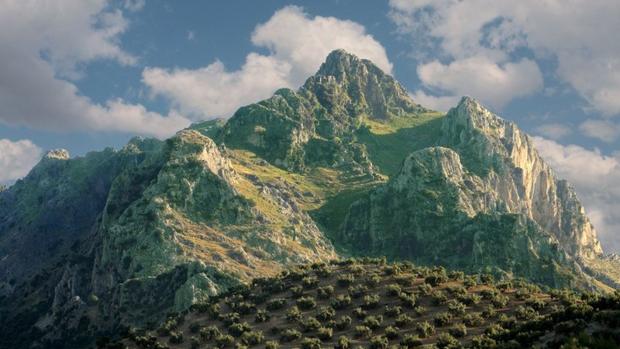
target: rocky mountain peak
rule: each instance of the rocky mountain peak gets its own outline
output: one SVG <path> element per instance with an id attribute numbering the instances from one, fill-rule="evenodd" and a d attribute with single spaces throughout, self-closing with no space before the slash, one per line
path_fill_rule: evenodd
<path id="1" fill-rule="evenodd" d="M 377 119 L 387 119 L 421 111 L 424 109 L 412 101 L 404 88 L 395 80 L 370 61 L 360 58 L 341 49 L 338 49 L 330 53 L 315 75 L 307 80 L 302 89 L 315 95 L 320 103 L 333 113 L 345 113 L 353 117 L 364 114 Z"/>

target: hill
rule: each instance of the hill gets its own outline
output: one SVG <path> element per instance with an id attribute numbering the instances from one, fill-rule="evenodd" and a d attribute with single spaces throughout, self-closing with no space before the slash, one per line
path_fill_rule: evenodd
<path id="1" fill-rule="evenodd" d="M 151 348 L 291 348 L 318 349 L 322 347 L 387 349 L 392 347 L 459 348 L 531 347 L 537 345 L 553 348 L 570 347 L 608 348 L 620 346 L 620 295 L 605 297 L 561 291 L 543 292 L 539 287 L 523 281 L 495 282 L 490 274 L 465 275 L 461 272 L 448 272 L 443 268 L 416 267 L 409 263 L 386 264 L 384 260 L 350 260 L 299 266 L 275 278 L 254 280 L 249 286 L 241 287 L 204 303 L 193 306 L 192 311 L 170 315 L 164 324 L 153 330 L 131 330 L 127 340 L 108 347 Z"/>

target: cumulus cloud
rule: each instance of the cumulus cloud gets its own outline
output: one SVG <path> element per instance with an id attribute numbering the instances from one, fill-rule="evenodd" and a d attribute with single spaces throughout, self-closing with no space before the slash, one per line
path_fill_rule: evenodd
<path id="1" fill-rule="evenodd" d="M 107 130 L 129 132 L 164 137 L 189 124 L 188 120 L 173 111 L 167 116 L 147 111 L 142 105 L 127 103 L 118 98 L 102 104 L 95 103 L 81 93 L 72 81 L 82 76 L 85 64 L 94 60 L 103 59 L 113 60 L 123 65 L 136 64 L 137 58 L 124 51 L 119 44 L 119 37 L 129 26 L 120 8 L 115 8 L 104 0 L 85 1 L 77 0 L 49 1 L 11 0 L 0 3 L 0 19 L 3 29 L 0 33 L 0 104 L 0 122 L 12 125 L 22 125 L 38 129 L 59 130 Z M 140 1 L 126 1 L 123 8 L 138 10 L 144 3 Z"/>
<path id="2" fill-rule="evenodd" d="M 309 16 L 298 6 L 288 6 L 276 12 L 268 21 L 257 26 L 251 36 L 252 43 L 258 47 L 267 49 L 269 53 L 265 55 L 253 52 L 247 55 L 243 66 L 237 71 L 228 71 L 221 61 L 216 61 L 205 67 L 197 69 L 167 69 L 156 67 L 148 68 L 143 71 L 143 81 L 151 90 L 153 94 L 167 97 L 176 108 L 196 119 L 230 116 L 239 106 L 257 101 L 268 97 L 277 89 L 283 87 L 295 88 L 302 84 L 305 79 L 316 71 L 330 51 L 341 48 L 359 56 L 371 60 L 388 73 L 392 71 L 392 66 L 382 45 L 366 32 L 363 26 L 351 21 L 338 19 L 333 17 Z"/>
<path id="3" fill-rule="evenodd" d="M 41 158 L 42 150 L 36 145 L 29 140 L 12 141 L 7 139 L 0 139 L 0 170 L 0 184 L 7 184 L 26 175 L 30 170 Z"/>
<path id="4" fill-rule="evenodd" d="M 539 137 L 533 137 L 536 146 L 541 155 L 557 173 L 559 177 L 567 179 L 575 188 L 586 209 L 587 213 L 597 230 L 604 249 L 608 252 L 620 252 L 620 155 L 606 156 L 596 149 L 590 150 L 577 145 L 562 145 L 554 141 Z"/>
<path id="5" fill-rule="evenodd" d="M 536 127 L 535 131 L 539 134 L 548 138 L 555 140 L 557 140 L 572 134 L 572 129 L 568 126 L 564 124 L 556 123 L 547 123 Z"/>
<path id="6" fill-rule="evenodd" d="M 536 63 L 528 59 L 524 59 L 517 62 L 500 65 L 485 57 L 471 57 L 466 59 L 456 60 L 449 64 L 443 64 L 436 60 L 418 67 L 418 75 L 423 84 L 431 88 L 446 91 L 453 96 L 471 95 L 478 96 L 489 105 L 498 109 L 514 98 L 530 94 L 541 89 L 543 85 L 542 75 Z"/>
<path id="7" fill-rule="evenodd" d="M 466 69 L 450 69 L 454 79 L 460 79 L 453 75 L 470 76 L 473 68 L 483 80 L 490 69 L 500 73 L 510 64 L 528 64 L 522 67 L 527 74 L 503 74 L 504 80 L 490 81 L 486 88 L 475 91 L 483 101 L 502 104 L 514 98 L 536 91 L 542 78 L 535 61 L 549 59 L 557 62 L 556 76 L 570 84 L 594 109 L 607 115 L 620 115 L 620 40 L 602 40 L 618 30 L 617 15 L 620 11 L 620 2 L 613 0 L 560 2 L 551 0 L 495 1 L 478 0 L 464 1 L 442 0 L 435 1 L 421 0 L 390 0 L 390 16 L 401 33 L 409 35 L 423 64 L 431 58 L 424 57 L 426 51 L 442 57 L 443 67 L 461 66 L 473 57 L 484 57 L 486 63 Z M 511 95 L 507 88 L 502 94 L 496 91 L 514 83 L 526 84 Z M 423 83 L 431 87 L 440 83 L 441 75 L 428 77 Z M 463 89 L 473 88 L 464 83 L 445 88 L 458 94 Z"/>
<path id="8" fill-rule="evenodd" d="M 620 125 L 607 120 L 587 120 L 579 126 L 581 131 L 589 137 L 596 138 L 605 142 L 610 143 L 614 142 L 620 135 Z"/>

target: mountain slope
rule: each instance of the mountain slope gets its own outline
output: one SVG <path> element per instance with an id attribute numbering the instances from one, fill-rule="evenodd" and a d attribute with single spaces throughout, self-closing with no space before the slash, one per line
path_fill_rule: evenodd
<path id="1" fill-rule="evenodd" d="M 196 124 L 165 141 L 134 139 L 119 152 L 109 149 L 73 159 L 62 152 L 52 152 L 25 178 L 0 194 L 0 347 L 85 347 L 101 334 L 116 333 L 125 326 L 141 326 L 162 321 L 168 311 L 179 311 L 256 277 L 271 276 L 293 264 L 323 261 L 345 255 L 386 255 L 392 259 L 407 259 L 430 265 L 442 264 L 475 272 L 488 271 L 503 277 L 522 276 L 546 285 L 604 289 L 617 284 L 618 259 L 604 257 L 594 231 L 569 184 L 556 178 L 523 133 L 467 97 L 447 115 L 428 110 L 414 103 L 401 85 L 370 62 L 337 49 L 297 92 L 284 88 L 266 100 L 240 108 L 231 119 Z"/>

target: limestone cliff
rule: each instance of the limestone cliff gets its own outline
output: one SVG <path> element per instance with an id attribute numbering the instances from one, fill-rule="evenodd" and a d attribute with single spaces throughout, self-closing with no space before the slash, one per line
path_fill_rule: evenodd
<path id="1" fill-rule="evenodd" d="M 473 99 L 466 97 L 444 117 L 441 128 L 442 134 L 436 143 L 441 146 L 427 148 L 413 153 L 406 158 L 399 173 L 384 186 L 376 189 L 361 200 L 353 204 L 338 236 L 353 253 L 387 255 L 393 258 L 410 259 L 428 264 L 442 264 L 474 271 L 490 269 L 497 273 L 523 277 L 557 287 L 599 287 L 598 281 L 583 271 L 593 260 L 602 260 L 602 251 L 595 232 L 573 190 L 565 181 L 557 179 L 553 172 L 537 153 L 530 139 L 513 124 L 502 119 L 488 111 Z"/>

